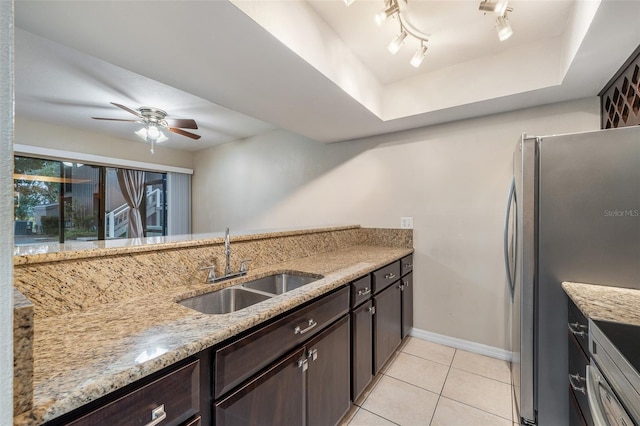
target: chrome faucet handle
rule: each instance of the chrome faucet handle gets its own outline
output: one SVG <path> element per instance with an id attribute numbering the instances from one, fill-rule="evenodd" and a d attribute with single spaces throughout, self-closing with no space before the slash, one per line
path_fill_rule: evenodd
<path id="1" fill-rule="evenodd" d="M 243 259 L 241 260 L 240 273 L 246 273 L 247 271 L 247 267 L 246 263 L 252 261 L 252 259 Z"/>
<path id="2" fill-rule="evenodd" d="M 211 265 L 211 266 L 204 267 L 200 267 L 199 270 L 208 270 L 208 273 L 206 281 L 208 283 L 212 283 L 216 280 L 215 271 L 215 265 Z"/>

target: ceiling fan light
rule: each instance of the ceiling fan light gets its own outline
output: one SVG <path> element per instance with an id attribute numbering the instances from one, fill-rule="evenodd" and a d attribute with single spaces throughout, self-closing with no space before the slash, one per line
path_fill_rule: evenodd
<path id="1" fill-rule="evenodd" d="M 418 68 L 420 66 L 424 59 L 426 55 L 427 48 L 428 47 L 423 44 L 422 44 L 419 49 L 415 52 L 411 60 L 410 59 L 410 64 L 414 67 Z"/>
<path id="2" fill-rule="evenodd" d="M 144 127 L 139 130 L 135 132 L 135 134 L 145 141 L 147 141 L 147 129 L 148 128 Z"/>
<path id="3" fill-rule="evenodd" d="M 152 125 L 142 128 L 134 133 L 140 137 L 140 138 L 148 142 L 154 141 L 156 143 L 160 143 L 167 140 L 168 138 L 157 126 Z"/>
<path id="4" fill-rule="evenodd" d="M 399 9 L 397 2 L 392 2 L 389 6 L 379 12 L 375 15 L 375 21 L 377 25 L 377 26 L 381 26 L 384 21 L 389 17 L 400 10 Z"/>
<path id="5" fill-rule="evenodd" d="M 147 138 L 157 140 L 160 135 L 160 131 L 158 130 L 157 126 L 153 125 L 149 125 L 147 128 Z"/>
<path id="6" fill-rule="evenodd" d="M 159 133 L 160 133 L 159 137 L 156 139 L 156 143 L 161 143 L 167 140 L 168 140 L 168 138 L 164 133 L 160 131 Z"/>
<path id="7" fill-rule="evenodd" d="M 388 46 L 388 49 L 391 54 L 395 55 L 400 49 L 404 41 L 407 36 L 407 32 L 403 30 L 400 34 L 398 34 Z"/>
<path id="8" fill-rule="evenodd" d="M 504 41 L 508 39 L 513 35 L 513 31 L 508 20 L 505 16 L 499 16 L 496 20 L 496 30 L 498 34 L 499 41 Z"/>

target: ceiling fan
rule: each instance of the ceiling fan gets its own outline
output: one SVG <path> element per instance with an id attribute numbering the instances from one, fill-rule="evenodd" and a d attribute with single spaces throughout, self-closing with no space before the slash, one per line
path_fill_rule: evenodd
<path id="1" fill-rule="evenodd" d="M 194 119 L 177 119 L 167 118 L 167 113 L 161 109 L 145 106 L 140 107 L 136 110 L 114 102 L 109 103 L 128 112 L 139 118 L 135 119 L 106 118 L 98 117 L 92 117 L 93 119 L 100 120 L 120 121 L 144 124 L 146 127 L 143 139 L 159 139 L 152 135 L 161 135 L 158 128 L 159 127 L 163 128 L 171 132 L 197 140 L 202 136 L 182 129 L 199 129 Z"/>

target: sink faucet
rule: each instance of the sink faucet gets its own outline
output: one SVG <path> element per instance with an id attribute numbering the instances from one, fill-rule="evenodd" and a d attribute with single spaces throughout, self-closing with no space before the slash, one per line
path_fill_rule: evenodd
<path id="1" fill-rule="evenodd" d="M 225 274 L 226 276 L 231 275 L 230 257 L 231 253 L 230 236 L 230 232 L 229 228 L 225 228 L 225 238 L 224 242 L 225 250 L 226 261 Z"/>
<path id="2" fill-rule="evenodd" d="M 239 272 L 232 273 L 231 268 L 231 264 L 230 259 L 231 255 L 230 232 L 229 228 L 225 228 L 224 247 L 224 252 L 226 259 L 225 272 L 223 276 L 217 277 L 215 273 L 215 266 L 210 266 L 199 268 L 202 270 L 208 270 L 209 272 L 206 281 L 208 283 L 213 283 L 224 280 L 236 277 L 243 276 L 247 274 L 247 268 L 246 263 L 251 261 L 251 259 L 245 259 L 241 260 L 241 266 Z"/>

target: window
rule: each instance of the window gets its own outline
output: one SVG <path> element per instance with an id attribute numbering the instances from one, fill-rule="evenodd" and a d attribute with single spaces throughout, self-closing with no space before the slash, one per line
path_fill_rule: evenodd
<path id="1" fill-rule="evenodd" d="M 167 235 L 166 173 L 140 171 L 29 157 L 14 156 L 14 207 L 15 223 L 14 236 L 16 245 L 29 244 L 51 241 L 65 242 L 71 240 L 97 240 L 117 238 L 131 238 Z"/>

